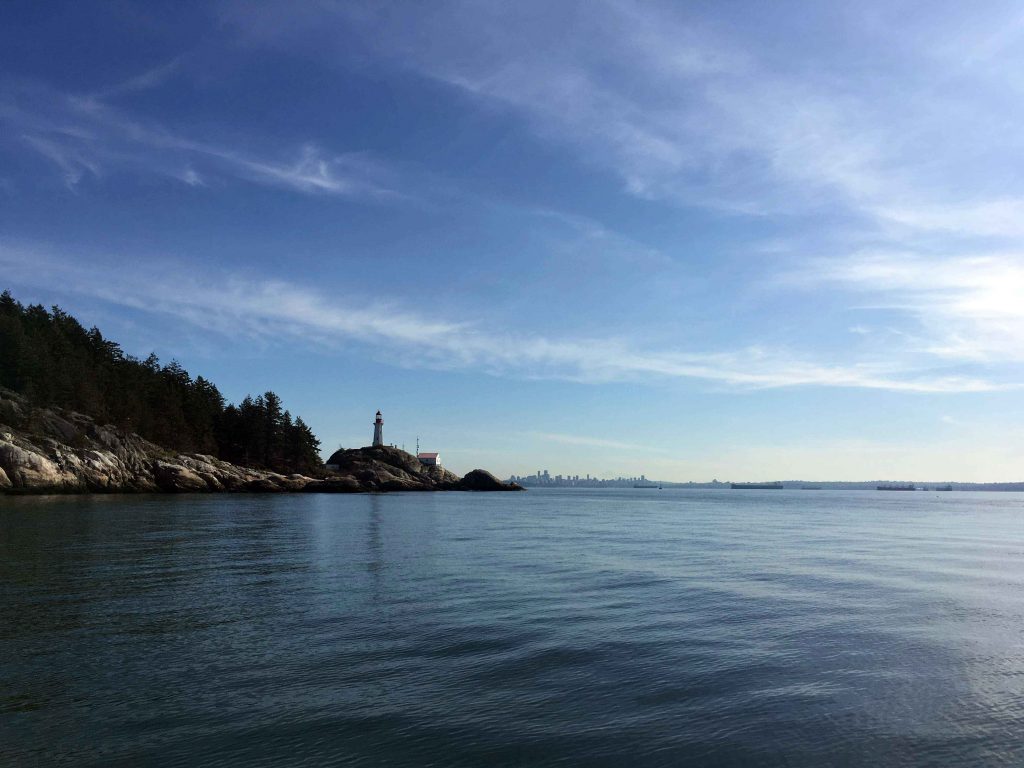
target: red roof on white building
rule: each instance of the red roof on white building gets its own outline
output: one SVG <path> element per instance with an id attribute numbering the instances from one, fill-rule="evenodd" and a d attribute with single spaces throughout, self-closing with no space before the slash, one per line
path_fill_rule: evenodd
<path id="1" fill-rule="evenodd" d="M 430 453 L 426 452 L 422 452 L 417 455 L 417 458 L 424 459 L 424 458 L 431 459 L 436 459 L 440 454 L 436 452 Z"/>

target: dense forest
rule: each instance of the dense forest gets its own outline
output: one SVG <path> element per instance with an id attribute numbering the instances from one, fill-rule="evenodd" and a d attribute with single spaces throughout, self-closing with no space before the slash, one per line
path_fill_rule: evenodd
<path id="1" fill-rule="evenodd" d="M 143 360 L 124 353 L 117 343 L 105 339 L 96 327 L 86 330 L 76 319 L 55 306 L 49 312 L 41 305 L 23 306 L 7 291 L 0 295 L 0 386 L 24 395 L 36 405 L 68 408 L 134 432 L 159 445 L 176 451 L 208 453 L 233 463 L 285 472 L 311 473 L 321 468 L 319 441 L 301 418 L 291 416 L 275 393 L 269 391 L 257 397 L 247 397 L 238 405 L 229 405 L 213 383 L 200 376 L 193 378 L 176 360 L 162 366 L 154 354 Z"/>

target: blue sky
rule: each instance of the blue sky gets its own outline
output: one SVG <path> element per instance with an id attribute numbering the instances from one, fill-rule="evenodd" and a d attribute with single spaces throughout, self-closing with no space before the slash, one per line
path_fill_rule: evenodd
<path id="1" fill-rule="evenodd" d="M 368 443 L 373 411 L 383 409 L 388 440 L 438 451 L 456 472 L 482 465 L 500 473 L 640 474 L 663 479 L 1019 479 L 1023 477 L 1024 237 L 1024 12 L 1014 3 L 607 2 L 335 3 L 5 3 L 0 13 L 0 280 L 24 301 L 59 304 L 141 356 L 153 351 L 217 382 L 229 399 L 272 388 L 316 430 L 326 449 Z"/>

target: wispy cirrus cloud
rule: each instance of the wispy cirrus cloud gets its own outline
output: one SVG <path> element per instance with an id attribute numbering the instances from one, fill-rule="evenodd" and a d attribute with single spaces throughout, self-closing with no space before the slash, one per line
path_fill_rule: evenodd
<path id="1" fill-rule="evenodd" d="M 890 222 L 905 226 L 915 231 L 960 235 L 964 234 L 981 237 L 1008 238 L 1019 238 L 1024 236 L 1024 197 L 1003 197 L 971 201 L 933 204 L 897 203 L 875 210 L 878 216 Z"/>
<path id="2" fill-rule="evenodd" d="M 815 261 L 801 268 L 791 279 L 803 284 L 840 286 L 854 292 L 861 304 L 876 310 L 894 310 L 908 314 L 919 323 L 921 330 L 917 343 L 932 355 L 952 360 L 980 362 L 1024 362 L 1024 253 L 984 253 L 975 255 L 929 256 L 903 252 L 864 252 L 841 258 Z"/>
<path id="3" fill-rule="evenodd" d="M 527 432 L 525 436 L 549 442 L 565 445 L 588 447 L 643 453 L 655 452 L 659 453 L 664 452 L 644 445 L 588 436 L 560 433 L 538 432 Z"/>
<path id="4" fill-rule="evenodd" d="M 81 152 L 76 148 L 60 142 L 32 135 L 22 135 L 23 140 L 33 149 L 45 158 L 51 161 L 61 171 L 66 187 L 73 189 L 85 175 L 90 174 L 97 179 L 101 174 L 98 162 L 93 158 Z"/>
<path id="5" fill-rule="evenodd" d="M 518 378 L 558 379 L 582 382 L 700 380 L 716 386 L 756 389 L 809 386 L 872 389 L 917 393 L 980 392 L 1006 388 L 1007 384 L 977 376 L 966 376 L 928 366 L 913 367 L 885 361 L 838 365 L 801 358 L 784 349 L 749 347 L 726 351 L 706 352 L 651 348 L 631 337 L 569 338 L 494 330 L 477 321 L 437 320 L 435 308 L 411 310 L 383 302 L 368 304 L 351 297 L 323 294 L 295 283 L 198 272 L 150 259 L 135 267 L 103 267 L 102 259 L 92 259 L 86 266 L 35 248 L 0 243 L 0 263 L 10 283 L 50 287 L 45 275 L 61 273 L 68 291 L 144 312 L 171 316 L 232 339 L 240 335 L 279 342 L 285 340 L 329 349 L 358 344 L 385 355 L 390 363 L 413 368 L 465 369 Z"/>
<path id="6" fill-rule="evenodd" d="M 90 94 L 89 98 L 98 101 L 107 101 L 123 95 L 150 90 L 160 86 L 176 75 L 180 73 L 184 55 L 179 55 L 168 61 L 109 86 L 97 90 Z"/>
<path id="7" fill-rule="evenodd" d="M 111 90 L 81 96 L 59 92 L 36 83 L 8 84 L 0 90 L 0 122 L 10 127 L 10 136 L 55 165 L 69 188 L 74 188 L 88 176 L 95 178 L 126 171 L 159 175 L 179 180 L 190 186 L 204 185 L 214 179 L 233 179 L 310 194 L 327 194 L 367 200 L 386 200 L 405 196 L 396 190 L 395 173 L 383 163 L 363 152 L 331 153 L 310 142 L 289 148 L 272 157 L 194 138 L 132 115 L 107 103 Z M 129 88 L 154 87 L 167 75 L 159 70 L 113 88 L 118 94 Z"/>
<path id="8" fill-rule="evenodd" d="M 739 24 L 724 25 L 677 4 L 598 0 L 552 7 L 545 3 L 441 2 L 395 12 L 386 4 L 320 4 L 297 9 L 289 3 L 222 3 L 222 14 L 247 40 L 331 62 L 350 62 L 353 37 L 380 60 L 459 90 L 488 110 L 501 109 L 522 120 L 540 137 L 617 176 L 627 192 L 638 197 L 753 214 L 841 212 L 900 241 L 922 232 L 952 232 L 965 236 L 1017 235 L 1024 195 L 1018 163 L 1023 143 L 1014 127 L 1023 116 L 1019 99 L 1006 90 L 1007 75 L 1024 64 L 1008 30 L 1019 29 L 1019 11 L 993 7 L 984 12 L 951 9 L 908 26 L 895 8 L 849 6 L 839 14 L 813 10 L 817 42 L 835 48 L 825 57 L 801 40 L 782 57 L 766 41 L 777 37 Z M 772 22 L 786 26 L 786 8 Z"/>

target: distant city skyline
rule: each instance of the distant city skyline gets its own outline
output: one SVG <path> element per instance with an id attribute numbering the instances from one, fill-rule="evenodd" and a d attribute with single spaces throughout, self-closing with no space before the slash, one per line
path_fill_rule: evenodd
<path id="1" fill-rule="evenodd" d="M 646 475 L 627 477 L 622 476 L 612 477 L 602 477 L 592 476 L 588 473 L 583 475 L 557 474 L 552 475 L 548 470 L 538 470 L 532 475 L 511 475 L 509 480 L 528 486 L 578 487 L 614 485 L 628 485 L 648 482 Z"/>
<path id="2" fill-rule="evenodd" d="M 933 478 L 988 481 L 1024 479 L 1024 153 L 1020 152 L 1024 52 L 1019 4 L 906 3 L 686 4 L 621 0 L 403 3 L 109 2 L 5 2 L 0 30 L 0 284 L 22 301 L 58 304 L 142 358 L 153 352 L 215 382 L 230 400 L 273 389 L 321 438 L 323 450 L 368 444 L 367 413 L 385 412 L 388 441 L 438 452 L 456 473 L 484 466 L 505 478 L 555 466 L 563 474 L 655 477 L 663 480 Z"/>

